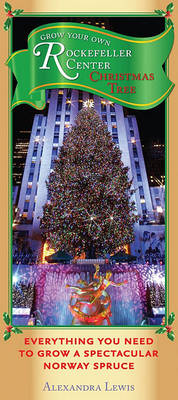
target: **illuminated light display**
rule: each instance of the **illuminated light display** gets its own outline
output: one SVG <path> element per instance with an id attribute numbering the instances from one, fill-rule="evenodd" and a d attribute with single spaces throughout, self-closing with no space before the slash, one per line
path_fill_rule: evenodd
<path id="1" fill-rule="evenodd" d="M 43 247 L 42 254 L 42 264 L 47 264 L 48 262 L 46 261 L 46 257 L 51 255 L 55 253 L 54 249 L 52 249 L 48 246 L 50 245 L 45 242 Z"/>

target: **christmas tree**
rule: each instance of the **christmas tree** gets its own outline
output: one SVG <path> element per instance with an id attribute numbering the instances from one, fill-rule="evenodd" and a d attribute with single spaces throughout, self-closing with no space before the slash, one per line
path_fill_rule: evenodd
<path id="1" fill-rule="evenodd" d="M 50 175 L 47 185 L 50 197 L 50 204 L 46 204 L 41 222 L 41 228 L 46 240 L 53 249 L 58 250 L 66 251 L 70 253 L 74 256 L 85 252 L 86 257 L 91 258 L 103 255 L 107 253 L 111 254 L 117 251 L 134 240 L 133 229 L 133 225 L 137 218 L 135 214 L 135 208 L 134 203 L 130 200 L 132 192 L 131 187 L 131 183 L 128 179 L 128 168 L 123 166 L 120 149 L 113 143 L 111 135 L 95 110 L 89 107 L 85 107 L 78 114 L 75 123 L 68 135 L 62 147 L 58 158 L 55 162 L 55 166 L 53 171 Z"/>

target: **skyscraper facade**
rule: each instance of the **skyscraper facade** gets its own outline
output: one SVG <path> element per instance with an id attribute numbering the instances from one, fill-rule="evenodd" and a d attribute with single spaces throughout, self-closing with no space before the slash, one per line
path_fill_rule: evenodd
<path id="1" fill-rule="evenodd" d="M 49 200 L 46 186 L 46 182 L 50 173 L 53 169 L 55 159 L 58 155 L 61 147 L 72 125 L 74 124 L 76 116 L 83 106 L 83 103 L 89 100 L 94 101 L 94 107 L 107 127 L 116 146 L 119 146 L 122 153 L 122 160 L 125 166 L 129 168 L 128 176 L 132 181 L 132 185 L 134 190 L 133 197 L 139 217 L 139 221 L 135 226 L 135 241 L 131 247 L 131 252 L 136 255 L 144 250 L 139 236 L 144 234 L 145 224 L 148 224 L 147 231 L 151 229 L 159 233 L 163 227 L 156 227 L 153 204 L 144 161 L 137 122 L 134 115 L 125 117 L 123 107 L 93 94 L 81 91 L 69 89 L 52 89 L 47 91 L 48 112 L 47 116 L 40 115 L 36 114 L 34 118 L 22 182 L 18 205 L 19 220 L 15 229 L 28 237 L 32 248 L 37 249 L 40 245 L 41 241 L 40 228 L 40 219 L 43 214 L 43 205 Z"/>
<path id="2" fill-rule="evenodd" d="M 21 185 L 26 159 L 30 138 L 31 132 L 27 131 L 20 131 L 17 139 L 15 145 L 13 159 L 13 182 L 14 186 L 18 186 Z"/>

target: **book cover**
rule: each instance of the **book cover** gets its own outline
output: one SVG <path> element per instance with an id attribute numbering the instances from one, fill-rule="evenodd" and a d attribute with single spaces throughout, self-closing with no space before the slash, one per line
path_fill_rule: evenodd
<path id="1" fill-rule="evenodd" d="M 122 398 L 164 399 L 170 394 L 175 395 L 176 357 L 176 267 L 176 135 L 176 56 L 175 52 L 176 4 L 156 1 L 140 3 L 113 4 L 110 8 L 106 3 L 98 4 L 48 4 L 37 2 L 24 5 L 19 0 L 18 4 L 5 3 L 2 21 L 2 55 L 1 78 L 3 95 L 1 99 L 2 123 L 1 171 L 2 177 L 1 252 L 2 256 L 1 327 L 3 394 L 34 399 L 63 396 L 72 398 L 93 395 L 96 399 L 118 395 Z"/>

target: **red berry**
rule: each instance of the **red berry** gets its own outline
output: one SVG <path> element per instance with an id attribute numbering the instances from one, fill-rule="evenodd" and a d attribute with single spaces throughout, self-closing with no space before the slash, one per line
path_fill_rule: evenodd
<path id="1" fill-rule="evenodd" d="M 172 329 L 171 326 L 166 326 L 167 332 L 171 332 Z"/>
<path id="2" fill-rule="evenodd" d="M 9 18 L 13 18 L 12 12 L 9 10 L 7 14 L 7 15 Z"/>
<path id="3" fill-rule="evenodd" d="M 11 331 L 13 327 L 14 326 L 9 325 L 10 326 L 7 326 L 6 330 L 8 331 L 6 332 L 11 332 Z"/>
<path id="4" fill-rule="evenodd" d="M 168 10 L 165 17 L 168 18 L 171 16 L 170 10 L 169 12 Z"/>

